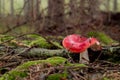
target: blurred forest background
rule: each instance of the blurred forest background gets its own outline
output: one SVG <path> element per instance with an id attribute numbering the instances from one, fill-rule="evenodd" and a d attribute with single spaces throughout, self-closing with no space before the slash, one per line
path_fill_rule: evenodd
<path id="1" fill-rule="evenodd" d="M 109 35 L 114 39 L 120 41 L 120 36 L 119 38 L 120 30 L 120 22 L 119 24 L 120 18 L 120 1 L 118 0 L 0 0 L 0 33 L 3 34 L 9 34 L 13 36 L 17 36 L 23 34 L 34 33 L 38 33 L 44 35 L 66 35 L 74 33 L 85 35 L 90 31 L 102 31 Z"/>

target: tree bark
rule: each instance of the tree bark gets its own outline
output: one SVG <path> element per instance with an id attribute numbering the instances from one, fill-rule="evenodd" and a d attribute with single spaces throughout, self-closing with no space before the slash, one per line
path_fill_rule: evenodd
<path id="1" fill-rule="evenodd" d="M 32 56 L 30 57 L 45 57 L 46 55 L 46 57 L 59 56 L 67 56 L 68 51 L 64 50 L 65 49 L 52 50 L 46 49 L 36 48 L 32 48 L 32 49 L 28 51 L 21 54 L 19 55 L 21 56 L 28 57 Z M 19 53 L 25 49 L 23 48 L 19 49 L 17 49 L 16 48 L 15 53 Z"/>
<path id="2" fill-rule="evenodd" d="M 77 4 L 77 0 L 70 0 L 70 4 L 71 14 L 71 18 L 77 18 L 77 11 L 78 7 Z"/>
<path id="3" fill-rule="evenodd" d="M 28 21 L 32 19 L 32 13 L 33 15 L 32 8 L 33 10 L 32 4 L 33 6 L 33 0 L 24 0 L 25 9 L 24 7 L 25 20 L 26 19 Z"/>
<path id="4" fill-rule="evenodd" d="M 14 14 L 14 0 L 11 0 L 10 3 L 11 12 L 11 16 L 15 15 Z"/>
<path id="5" fill-rule="evenodd" d="M 24 0 L 24 6 L 25 4 L 24 12 L 25 18 L 28 20 L 34 20 L 38 17 L 39 13 L 39 9 L 40 5 L 38 4 L 40 4 L 40 0 Z"/>
<path id="6" fill-rule="evenodd" d="M 45 57 L 43 58 L 55 56 L 68 57 L 68 53 L 69 53 L 67 50 L 63 49 L 59 49 L 53 50 L 49 49 L 37 48 L 12 48 L 0 47 L 0 55 L 2 55 L 0 58 L 0 60 L 4 59 L 4 57 L 11 55 L 12 55 L 13 52 L 13 57 L 19 56 L 26 57 L 40 57 L 38 58 Z M 7 49 L 8 51 L 6 54 Z"/>
<path id="7" fill-rule="evenodd" d="M 54 25 L 54 29 L 58 27 L 62 27 L 64 22 L 64 0 L 48 0 L 48 15 L 50 20 L 47 21 L 49 21 L 47 25 L 49 25 L 50 28 L 53 28 Z M 56 27 L 55 28 L 55 26 L 56 26 Z"/>
<path id="8" fill-rule="evenodd" d="M 78 1 L 76 0 L 70 0 L 70 22 L 75 25 L 77 25 L 80 21 L 80 10 L 78 5 Z"/>
<path id="9" fill-rule="evenodd" d="M 2 11 L 1 0 L 0 1 L 0 18 L 1 16 Z"/>
<path id="10" fill-rule="evenodd" d="M 118 8 L 118 3 L 117 5 L 118 0 L 114 0 L 113 5 L 113 11 L 116 12 Z"/>
<path id="11" fill-rule="evenodd" d="M 5 6 L 5 0 L 0 0 L 0 17 L 3 17 L 4 16 Z"/>
<path id="12" fill-rule="evenodd" d="M 34 0 L 34 1 L 33 14 L 34 20 L 38 18 L 36 17 L 40 17 L 39 16 L 40 9 L 39 11 L 40 7 L 40 0 Z"/>
<path id="13" fill-rule="evenodd" d="M 110 0 L 105 0 L 107 1 L 106 4 L 107 11 L 110 12 Z"/>
<path id="14" fill-rule="evenodd" d="M 99 5 L 100 7 L 100 1 L 98 0 L 88 0 L 88 10 L 89 16 L 91 19 L 95 19 L 96 20 L 100 15 L 99 16 L 100 10 Z"/>

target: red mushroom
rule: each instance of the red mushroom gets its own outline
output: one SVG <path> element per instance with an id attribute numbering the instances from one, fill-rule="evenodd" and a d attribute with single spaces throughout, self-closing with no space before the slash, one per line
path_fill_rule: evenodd
<path id="1" fill-rule="evenodd" d="M 87 49 L 91 46 L 95 44 L 99 45 L 99 43 L 97 39 L 95 38 L 89 38 L 87 39 L 86 37 L 82 37 L 82 36 L 75 34 L 71 34 L 73 35 L 70 35 L 64 38 L 63 42 L 62 43 L 65 48 L 71 52 L 76 53 L 80 53 L 80 61 L 79 59 L 80 63 L 84 63 L 88 64 L 89 62 L 89 58 Z"/>

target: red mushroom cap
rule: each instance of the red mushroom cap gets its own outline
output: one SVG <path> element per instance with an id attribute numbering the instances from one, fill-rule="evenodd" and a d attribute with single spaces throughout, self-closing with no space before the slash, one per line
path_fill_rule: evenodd
<path id="1" fill-rule="evenodd" d="M 69 35 L 63 39 L 62 43 L 65 48 L 70 51 L 76 53 L 80 53 L 84 51 L 92 45 L 96 43 L 99 43 L 96 38 L 89 38 L 87 39 L 86 37 L 82 37 L 82 36 L 75 34 L 71 34 L 73 35 Z"/>

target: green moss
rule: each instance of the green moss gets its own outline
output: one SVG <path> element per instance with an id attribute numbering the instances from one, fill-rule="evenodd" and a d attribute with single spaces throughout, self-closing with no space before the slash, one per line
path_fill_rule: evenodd
<path id="1" fill-rule="evenodd" d="M 27 70 L 30 66 L 44 63 L 50 63 L 51 65 L 55 65 L 64 63 L 66 60 L 65 58 L 59 57 L 52 57 L 54 58 L 49 58 L 46 60 L 41 60 L 33 61 L 29 61 L 17 67 L 16 69 L 12 70 L 9 72 L 5 74 L 1 77 L 0 76 L 0 80 L 15 80 L 17 76 L 18 77 L 23 78 L 27 76 L 27 71 L 26 73 Z"/>
<path id="2" fill-rule="evenodd" d="M 23 78 L 27 76 L 27 72 L 18 70 L 19 71 L 15 70 L 14 70 L 10 71 L 10 72 L 5 74 L 4 76 L 0 77 L 0 80 L 16 80 L 16 78 Z"/>
<path id="3" fill-rule="evenodd" d="M 76 67 L 74 66 L 82 67 L 86 65 L 80 64 L 74 64 L 67 62 L 67 59 L 62 57 L 52 57 L 50 58 L 49 58 L 45 60 L 39 60 L 33 61 L 29 61 L 23 64 L 12 70 L 7 73 L 5 73 L 1 78 L 0 76 L 0 80 L 16 80 L 16 78 L 23 78 L 27 76 L 27 72 L 29 67 L 33 65 L 42 64 L 49 63 L 54 66 L 56 66 L 62 64 L 67 67 L 68 66 L 72 66 Z M 66 78 L 65 77 L 67 76 L 67 72 L 65 68 L 65 71 L 61 74 L 55 74 L 50 76 L 49 75 L 50 79 L 47 80 L 51 80 L 51 76 L 52 77 L 55 77 L 53 76 L 58 75 L 58 77 L 57 77 L 53 80 L 57 80 L 58 78 L 58 80 L 62 77 Z"/>
<path id="4" fill-rule="evenodd" d="M 47 80 L 62 80 L 62 79 L 67 77 L 67 75 L 63 73 L 59 74 L 61 73 L 54 73 L 56 74 L 52 74 L 48 76 Z"/>
<path id="5" fill-rule="evenodd" d="M 68 74 L 66 67 L 62 73 L 56 73 L 52 74 L 47 77 L 47 80 L 59 80 L 66 79 L 68 75 Z"/>
<path id="6" fill-rule="evenodd" d="M 10 41 L 14 39 L 14 37 L 13 36 L 7 35 L 0 35 L 0 44 L 2 44 L 8 46 L 15 46 L 17 45 L 13 43 Z"/>
<path id="7" fill-rule="evenodd" d="M 4 43 L 5 44 L 11 46 L 16 46 L 14 47 L 20 46 L 19 43 L 20 43 L 24 46 L 28 46 L 28 47 L 32 46 L 36 46 L 42 48 L 53 48 L 53 47 L 62 49 L 63 48 L 60 44 L 60 43 L 56 41 L 52 41 L 52 40 L 49 42 L 44 38 L 42 36 L 35 34 L 30 34 L 25 36 L 25 40 L 21 39 L 17 40 L 19 39 L 14 39 L 14 37 L 12 36 L 4 35 L 0 35 L 0 43 L 2 43 L 8 41 L 10 42 Z"/>
<path id="8" fill-rule="evenodd" d="M 34 40 L 30 43 L 30 46 L 36 45 L 42 48 L 50 48 L 51 46 L 52 45 L 48 43 L 43 37 L 40 36 Z"/>
<path id="9" fill-rule="evenodd" d="M 116 41 L 111 38 L 111 37 L 107 35 L 103 32 L 93 31 L 92 31 L 88 33 L 88 36 L 91 37 L 95 37 L 99 39 L 103 44 L 108 45 L 109 45 L 116 42 Z"/>
<path id="10" fill-rule="evenodd" d="M 45 60 L 49 61 L 53 61 L 55 60 L 62 61 L 66 61 L 68 59 L 61 57 L 52 57 Z"/>
<path id="11" fill-rule="evenodd" d="M 53 46 L 59 47 L 57 48 L 63 49 L 63 46 L 59 44 L 61 43 L 56 42 L 53 42 L 51 43 L 55 45 Z"/>
<path id="12" fill-rule="evenodd" d="M 27 45 L 30 46 L 37 46 L 43 48 L 51 48 L 53 46 L 51 44 L 46 41 L 46 39 L 44 39 L 44 38 L 40 36 L 35 34 L 33 34 L 25 36 L 29 39 L 27 40 L 23 40 L 22 42 Z"/>
<path id="13" fill-rule="evenodd" d="M 62 47 L 61 42 L 64 38 L 63 36 L 46 36 L 46 39 L 50 40 L 51 43 L 57 48 L 63 49 L 63 45 Z"/>
<path id="14" fill-rule="evenodd" d="M 16 76 L 18 78 L 23 78 L 27 76 L 27 71 L 26 73 L 27 68 L 31 67 L 30 66 L 43 62 L 40 60 L 38 61 L 30 61 L 23 64 L 17 67 L 16 69 L 12 70 L 9 72 L 5 74 L 1 77 L 0 76 L 0 80 L 16 80 Z"/>
<path id="15" fill-rule="evenodd" d="M 60 57 L 53 57 L 49 58 L 45 61 L 51 63 L 52 65 L 56 65 L 63 64 L 67 61 L 67 59 Z"/>
<path id="16" fill-rule="evenodd" d="M 14 39 L 14 37 L 7 35 L 0 35 L 0 43 L 2 43 L 8 41 L 12 39 Z"/>
<path id="17" fill-rule="evenodd" d="M 34 65 L 36 65 L 44 62 L 46 60 L 39 60 L 35 61 L 29 61 L 17 67 L 17 69 L 26 69 L 31 66 Z"/>

